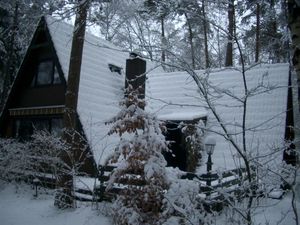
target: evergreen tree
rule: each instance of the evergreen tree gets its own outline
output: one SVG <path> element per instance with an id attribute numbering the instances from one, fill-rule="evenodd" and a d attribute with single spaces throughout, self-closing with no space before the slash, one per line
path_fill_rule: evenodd
<path id="1" fill-rule="evenodd" d="M 17 67 L 18 67 L 21 55 L 20 48 L 20 44 L 17 39 L 19 24 L 19 4 L 17 0 L 13 3 L 15 4 L 10 7 L 5 8 L 0 6 L 0 53 L 1 51 L 0 57 L 1 61 L 0 62 L 0 82 L 2 79 L 0 90 L 1 97 L 0 100 L 0 113 L 5 102 L 16 72 Z"/>
<path id="2" fill-rule="evenodd" d="M 272 63 L 285 62 L 287 61 L 287 51 L 283 39 L 283 35 L 285 24 L 284 14 L 284 10 L 281 6 L 280 1 L 276 0 L 267 1 L 257 0 L 253 0 L 251 1 L 240 1 L 237 8 L 239 12 L 241 19 L 241 25 L 246 27 L 245 31 L 243 35 L 243 42 L 245 46 L 245 51 L 248 53 L 246 58 L 249 63 L 263 61 L 267 61 Z M 255 23 L 251 22 L 255 19 Z M 255 45 L 252 45 L 254 41 Z"/>
<path id="3" fill-rule="evenodd" d="M 167 47 L 165 31 L 165 19 L 166 21 L 168 15 L 171 14 L 174 9 L 174 6 L 175 2 L 171 1 L 150 0 L 145 0 L 144 3 L 144 15 L 146 15 L 146 14 L 151 17 L 158 21 L 159 21 L 161 29 L 161 60 L 164 64 L 166 61 L 166 53 Z"/>
<path id="4" fill-rule="evenodd" d="M 117 224 L 160 224 L 164 219 L 162 214 L 163 208 L 164 190 L 168 189 L 168 184 L 165 170 L 166 162 L 161 152 L 168 149 L 167 144 L 161 130 L 162 126 L 154 117 L 143 110 L 145 104 L 144 100 L 138 98 L 138 92 L 132 90 L 129 84 L 129 92 L 127 96 L 121 103 L 122 109 L 109 123 L 114 123 L 109 134 L 118 133 L 121 137 L 120 142 L 110 162 L 117 162 L 117 168 L 113 173 L 109 181 L 108 190 L 112 187 L 114 182 L 117 182 L 126 176 L 130 180 L 137 176 L 144 182 L 144 186 L 137 186 L 131 185 L 120 194 L 114 204 L 113 217 Z"/>

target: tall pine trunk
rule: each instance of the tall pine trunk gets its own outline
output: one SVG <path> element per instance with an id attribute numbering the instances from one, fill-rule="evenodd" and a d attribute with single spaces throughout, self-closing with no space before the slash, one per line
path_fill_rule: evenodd
<path id="1" fill-rule="evenodd" d="M 255 62 L 258 62 L 259 61 L 260 47 L 260 3 L 256 3 L 256 39 L 255 56 Z"/>
<path id="2" fill-rule="evenodd" d="M 299 126 L 300 112 L 300 5 L 299 1 L 293 0 L 288 0 L 288 25 L 290 29 L 291 33 L 292 43 L 293 55 L 292 59 L 297 78 L 297 84 L 294 86 L 298 86 L 294 89 L 294 93 L 299 95 L 294 99 L 294 103 L 297 107 L 294 108 L 295 138 L 294 143 L 298 151 L 298 155 L 297 162 L 299 168 L 299 164 L 300 134 Z M 300 197 L 300 183 L 299 179 L 296 179 L 296 183 L 295 188 L 292 188 L 293 192 L 293 196 L 292 203 L 293 208 L 296 219 L 296 224 L 299 225 L 299 220 L 297 212 L 296 207 L 295 199 Z M 296 169 L 295 171 L 295 178 L 296 176 Z"/>
<path id="3" fill-rule="evenodd" d="M 270 7 L 269 11 L 270 11 L 272 16 L 271 19 L 270 23 L 271 31 L 270 30 L 271 36 L 271 40 L 273 47 L 271 51 L 270 50 L 271 56 L 270 56 L 272 63 L 279 63 L 282 55 L 281 55 L 280 51 L 275 43 L 278 41 L 277 38 L 278 28 L 278 24 L 276 16 L 275 2 L 276 1 L 272 0 L 270 2 Z"/>
<path id="4" fill-rule="evenodd" d="M 165 31 L 164 20 L 164 16 L 161 16 L 160 20 L 161 24 L 161 47 L 162 45 L 161 59 L 162 63 L 165 63 L 166 59 L 166 51 L 165 53 L 166 48 L 166 44 Z"/>
<path id="5" fill-rule="evenodd" d="M 206 16 L 205 4 L 205 0 L 202 0 L 202 5 L 203 21 L 202 19 L 203 23 L 204 40 L 205 59 L 205 68 L 209 68 L 210 66 L 209 56 L 208 49 L 208 36 Z"/>
<path id="6" fill-rule="evenodd" d="M 79 85 L 80 79 L 80 75 L 85 33 L 86 21 L 88 5 L 88 0 L 79 0 L 74 27 L 71 51 L 69 69 L 67 87 L 65 98 L 65 110 L 63 119 L 64 127 L 64 131 L 63 138 L 67 145 L 67 149 L 61 152 L 61 158 L 64 164 L 62 171 L 60 171 L 57 183 L 58 189 L 59 187 L 55 200 L 55 205 L 60 208 L 74 207 L 73 185 L 73 176 L 72 172 L 73 166 L 73 160 L 76 150 L 78 150 L 77 127 L 77 109 Z"/>
<path id="7" fill-rule="evenodd" d="M 233 51 L 234 29 L 235 25 L 234 12 L 234 0 L 230 0 L 228 3 L 228 41 L 227 45 L 226 54 L 225 65 L 226 67 L 233 66 Z"/>
<path id="8" fill-rule="evenodd" d="M 298 93 L 300 93 L 300 43 L 300 5 L 294 0 L 288 0 L 288 23 L 291 33 L 292 45 L 293 51 L 292 62 L 293 60 L 293 65 L 297 75 L 298 89 Z M 300 96 L 298 96 L 298 102 L 300 102 Z"/>
<path id="9" fill-rule="evenodd" d="M 194 69 L 196 68 L 195 65 L 195 58 L 194 49 L 193 38 L 193 34 L 191 22 L 189 18 L 188 17 L 187 13 L 184 13 L 188 27 L 189 37 L 189 41 L 191 53 L 192 64 L 192 68 Z"/>

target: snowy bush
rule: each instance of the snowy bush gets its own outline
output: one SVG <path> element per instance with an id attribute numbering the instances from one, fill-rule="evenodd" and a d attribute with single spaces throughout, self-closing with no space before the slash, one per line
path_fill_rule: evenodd
<path id="1" fill-rule="evenodd" d="M 164 213 L 168 215 L 168 220 L 163 223 L 163 225 L 180 224 L 211 224 L 212 220 L 213 213 L 208 213 L 204 208 L 205 201 L 203 197 L 200 193 L 200 185 L 198 181 L 196 180 L 179 179 L 183 172 L 176 169 L 168 168 L 168 177 L 170 184 L 169 188 L 166 192 L 164 196 Z"/>
<path id="2" fill-rule="evenodd" d="M 32 179 L 32 177 L 49 174 L 56 175 L 59 167 L 61 167 L 62 163 L 59 157 L 59 154 L 64 147 L 64 146 L 60 139 L 49 134 L 45 132 L 38 132 L 33 135 L 31 140 L 26 142 L 20 142 L 15 139 L 0 139 L 0 170 L 1 178 L 5 180 L 23 180 Z"/>

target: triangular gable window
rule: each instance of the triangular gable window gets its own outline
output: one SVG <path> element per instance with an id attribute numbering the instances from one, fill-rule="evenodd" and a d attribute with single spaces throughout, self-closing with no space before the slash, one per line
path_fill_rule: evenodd
<path id="1" fill-rule="evenodd" d="M 62 83 L 58 72 L 53 60 L 48 59 L 50 60 L 44 60 L 39 62 L 38 67 L 37 65 L 36 73 L 32 81 L 31 86 L 34 87 L 48 85 L 56 84 L 60 84 Z"/>

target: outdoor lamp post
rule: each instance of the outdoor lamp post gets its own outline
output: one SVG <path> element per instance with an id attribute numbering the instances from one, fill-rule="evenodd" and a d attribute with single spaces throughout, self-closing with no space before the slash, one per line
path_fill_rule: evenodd
<path id="1" fill-rule="evenodd" d="M 38 178 L 34 178 L 33 181 L 32 181 L 35 188 L 35 192 L 34 197 L 38 197 L 38 185 L 40 181 Z"/>
<path id="2" fill-rule="evenodd" d="M 211 184 L 211 173 L 213 162 L 212 164 L 212 159 L 211 157 L 214 151 L 215 145 L 216 145 L 216 141 L 213 137 L 209 136 L 205 139 L 204 145 L 205 143 L 205 148 L 207 155 L 208 153 L 207 168 L 207 173 L 208 177 L 207 182 L 207 186 L 210 186 Z"/>

